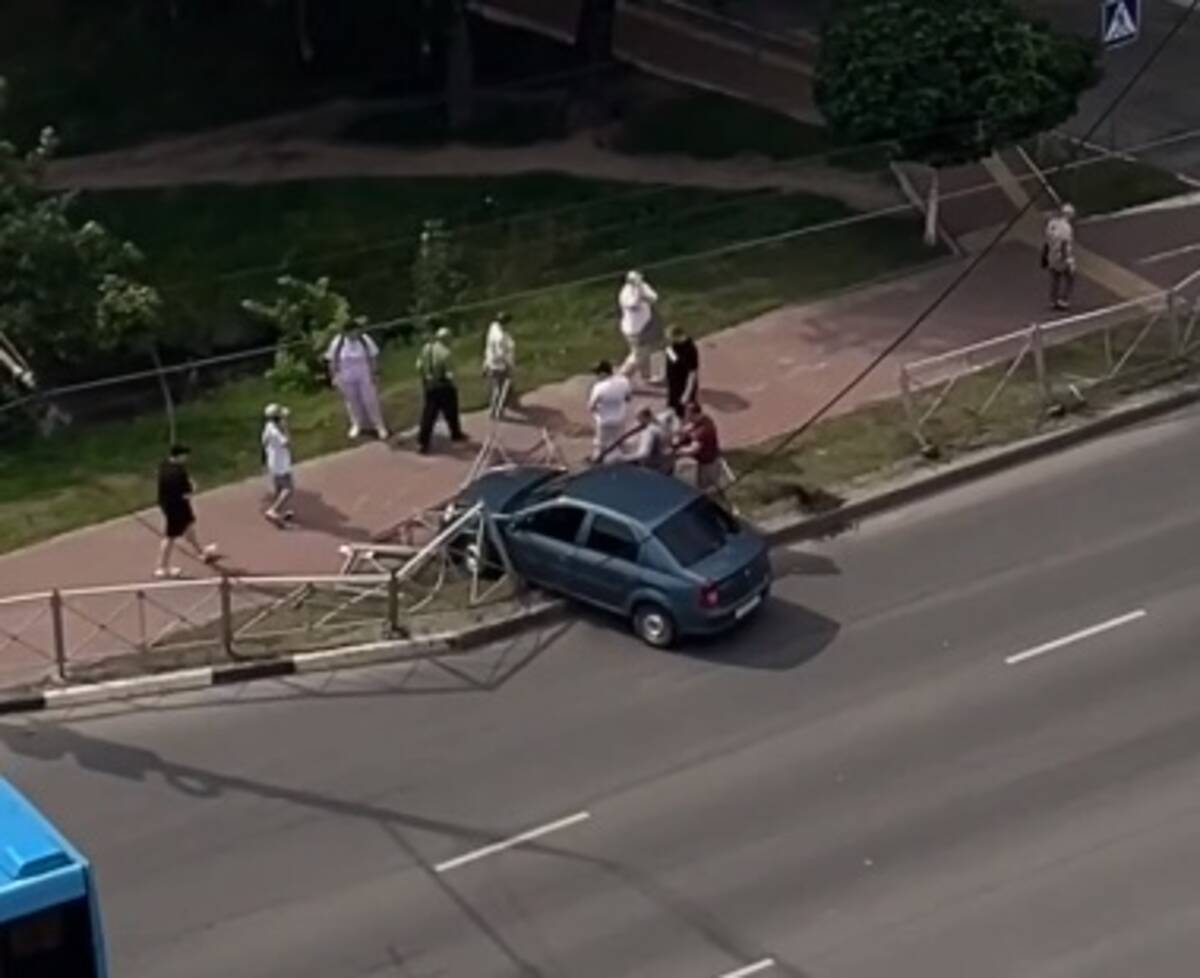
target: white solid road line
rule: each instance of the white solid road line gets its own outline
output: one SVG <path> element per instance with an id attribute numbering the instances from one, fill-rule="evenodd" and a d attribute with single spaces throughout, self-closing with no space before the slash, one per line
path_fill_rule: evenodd
<path id="1" fill-rule="evenodd" d="M 1138 264 L 1152 264 L 1200 251 L 1200 242 L 1198 242 L 1159 253 L 1149 255 L 1139 259 Z"/>
<path id="2" fill-rule="evenodd" d="M 438 864 L 434 868 L 436 872 L 443 873 L 462 866 L 521 845 L 528 842 L 587 820 L 591 817 L 589 812 L 583 811 L 530 830 L 514 837 L 486 846 Z"/>
<path id="3" fill-rule="evenodd" d="M 1147 613 L 1143 608 L 1134 611 L 1016 654 L 1005 658 L 1005 664 L 1015 665 L 1069 645 L 1120 627 L 1145 617 Z"/>
<path id="4" fill-rule="evenodd" d="M 752 975 L 758 974 L 775 966 L 775 961 L 771 958 L 766 958 L 759 961 L 736 970 L 722 974 L 717 978 L 747 978 Z"/>

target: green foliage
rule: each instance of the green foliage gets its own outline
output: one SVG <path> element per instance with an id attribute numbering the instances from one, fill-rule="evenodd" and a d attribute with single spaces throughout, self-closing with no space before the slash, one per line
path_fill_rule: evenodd
<path id="1" fill-rule="evenodd" d="M 274 327 L 279 342 L 272 367 L 266 376 L 276 389 L 292 391 L 311 391 L 321 386 L 326 373 L 324 354 L 333 338 L 352 323 L 365 325 L 364 317 L 354 315 L 348 298 L 332 289 L 329 278 L 323 277 L 312 283 L 290 276 L 283 276 L 276 281 L 281 293 L 270 305 L 247 298 L 242 305 L 246 312 L 269 323 Z"/>
<path id="2" fill-rule="evenodd" d="M 412 290 L 412 311 L 415 316 L 425 318 L 454 306 L 462 300 L 469 284 L 469 279 L 462 269 L 463 256 L 462 250 L 453 233 L 443 220 L 432 219 L 424 222 L 411 270 Z"/>
<path id="3" fill-rule="evenodd" d="M 140 346 L 153 336 L 162 305 L 157 292 L 135 278 L 143 258 L 133 245 L 112 235 L 99 222 L 74 220 L 72 195 L 46 193 L 41 186 L 45 166 L 57 147 L 55 133 L 47 127 L 32 150 L 22 153 L 11 140 L 0 138 L 0 334 L 29 362 L 38 378 L 52 383 L 85 375 L 100 355 Z M 4 103 L 4 89 L 0 83 L 0 109 Z"/>
<path id="4" fill-rule="evenodd" d="M 1062 123 L 1075 113 L 1080 93 L 1098 79 L 1095 46 L 1054 33 L 1048 26 L 1030 21 L 1012 0 L 865 0 L 844 6 L 825 32 L 815 88 L 818 105 L 838 136 L 849 143 L 888 142 L 901 158 L 942 166 L 979 160 L 997 150 Z"/>

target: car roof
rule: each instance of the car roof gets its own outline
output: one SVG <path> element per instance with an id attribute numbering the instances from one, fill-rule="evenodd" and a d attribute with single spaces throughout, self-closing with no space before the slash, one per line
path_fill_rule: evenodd
<path id="1" fill-rule="evenodd" d="M 677 479 L 633 464 L 611 464 L 594 467 L 571 477 L 563 486 L 561 498 L 574 500 L 618 513 L 636 521 L 649 528 L 653 528 L 698 498 L 698 491 Z"/>

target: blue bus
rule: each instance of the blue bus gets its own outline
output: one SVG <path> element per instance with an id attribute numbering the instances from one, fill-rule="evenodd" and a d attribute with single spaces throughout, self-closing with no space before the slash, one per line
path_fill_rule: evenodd
<path id="1" fill-rule="evenodd" d="M 107 978 L 99 909 L 90 864 L 22 794 L 0 777 L 0 978 Z"/>

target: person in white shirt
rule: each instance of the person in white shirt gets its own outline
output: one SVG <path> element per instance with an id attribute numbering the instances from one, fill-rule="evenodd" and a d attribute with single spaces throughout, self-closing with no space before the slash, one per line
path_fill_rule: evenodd
<path id="1" fill-rule="evenodd" d="M 658 417 L 649 407 L 642 407 L 637 414 L 638 428 L 634 429 L 638 436 L 635 449 L 629 461 L 667 475 L 673 475 L 675 466 L 672 450 L 672 437 L 662 418 Z M 674 418 L 674 414 L 668 413 L 667 417 Z"/>
<path id="2" fill-rule="evenodd" d="M 483 373 L 489 384 L 489 416 L 494 419 L 499 419 L 503 416 L 506 404 L 516 402 L 513 393 L 513 377 L 515 369 L 515 341 L 507 328 L 510 318 L 507 313 L 501 311 L 490 325 L 486 336 L 483 360 Z"/>
<path id="3" fill-rule="evenodd" d="M 610 461 L 616 447 L 624 435 L 629 403 L 632 397 L 632 387 L 627 377 L 622 374 L 615 374 L 609 361 L 600 361 L 595 368 L 597 379 L 591 390 L 588 405 L 595 427 L 593 461 L 598 462 Z"/>
<path id="4" fill-rule="evenodd" d="M 265 422 L 261 438 L 264 463 L 270 480 L 271 502 L 263 515 L 276 526 L 285 527 L 295 516 L 290 506 L 294 493 L 293 463 L 287 421 L 289 414 L 288 408 L 272 403 L 264 409 Z"/>
<path id="5" fill-rule="evenodd" d="M 1043 267 L 1048 270 L 1050 278 L 1050 299 L 1052 308 L 1060 311 L 1069 309 L 1076 271 L 1076 261 L 1074 251 L 1074 229 L 1073 224 L 1076 212 L 1071 203 L 1062 204 L 1060 211 L 1047 222 L 1042 258 Z"/>
<path id="6" fill-rule="evenodd" d="M 618 303 L 620 311 L 620 329 L 629 347 L 629 355 L 621 371 L 629 376 L 636 372 L 644 379 L 655 384 L 660 379 L 652 374 L 652 361 L 654 352 L 662 345 L 661 329 L 655 310 L 658 294 L 638 271 L 630 271 L 618 295 Z"/>
<path id="7" fill-rule="evenodd" d="M 374 340 L 356 323 L 351 323 L 331 341 L 324 356 L 329 365 L 331 381 L 342 394 L 350 421 L 348 436 L 352 439 L 357 438 L 365 428 L 372 428 L 381 440 L 386 440 L 389 434 L 383 419 L 375 380 L 377 373 L 379 349 Z"/>

